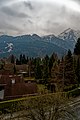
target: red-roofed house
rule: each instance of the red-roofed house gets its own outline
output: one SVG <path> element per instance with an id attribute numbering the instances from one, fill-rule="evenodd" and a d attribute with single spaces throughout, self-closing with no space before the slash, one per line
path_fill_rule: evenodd
<path id="1" fill-rule="evenodd" d="M 20 97 L 24 95 L 37 93 L 37 87 L 36 83 L 29 83 L 31 82 L 25 83 L 23 77 L 22 76 L 14 75 L 0 75 L 0 99 L 8 99 L 13 98 Z"/>

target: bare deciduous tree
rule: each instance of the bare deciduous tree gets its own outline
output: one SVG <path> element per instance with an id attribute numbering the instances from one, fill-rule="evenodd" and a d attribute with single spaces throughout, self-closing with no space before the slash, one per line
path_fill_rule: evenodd
<path id="1" fill-rule="evenodd" d="M 11 111 L 11 115 L 10 120 L 24 120 L 22 119 L 27 120 L 78 120 L 75 113 L 74 107 L 69 104 L 69 100 L 65 97 L 62 96 L 61 93 L 56 93 L 58 94 L 53 94 L 43 95 L 36 97 L 32 97 L 28 99 L 23 101 L 19 101 L 16 105 L 17 106 L 13 105 L 13 109 Z M 4 120 L 9 120 L 10 119 L 6 119 Z M 5 119 L 1 119 L 3 120 Z"/>

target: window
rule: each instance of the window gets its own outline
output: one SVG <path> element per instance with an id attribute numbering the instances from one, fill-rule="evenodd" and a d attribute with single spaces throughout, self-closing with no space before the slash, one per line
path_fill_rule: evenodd
<path id="1" fill-rule="evenodd" d="M 15 84 L 15 79 L 12 79 L 12 84 Z"/>

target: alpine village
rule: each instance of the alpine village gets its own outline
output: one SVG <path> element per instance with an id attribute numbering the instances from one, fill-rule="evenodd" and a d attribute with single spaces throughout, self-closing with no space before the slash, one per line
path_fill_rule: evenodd
<path id="1" fill-rule="evenodd" d="M 76 100 L 77 99 L 78 99 L 80 95 L 80 38 L 78 38 L 76 45 L 75 43 L 74 51 L 68 50 L 64 56 L 60 57 L 53 51 L 53 52 L 50 56 L 46 54 L 44 57 L 31 57 L 27 56 L 24 54 L 20 54 L 19 57 L 18 57 L 14 55 L 13 54 L 5 58 L 1 58 L 0 61 L 0 119 L 3 120 L 54 120 L 59 120 L 59 118 L 61 118 L 60 120 L 68 120 L 68 117 L 72 119 L 69 120 L 74 120 L 78 119 L 74 116 L 76 116 L 75 111 L 78 109 L 75 106 L 74 102 L 71 102 L 74 100 L 77 105 Z M 67 104 L 70 103 L 71 105 Z"/>

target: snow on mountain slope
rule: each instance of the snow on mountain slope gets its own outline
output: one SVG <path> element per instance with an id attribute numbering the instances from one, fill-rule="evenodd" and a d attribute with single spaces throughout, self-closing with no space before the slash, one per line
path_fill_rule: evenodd
<path id="1" fill-rule="evenodd" d="M 56 36 L 53 34 L 49 35 L 46 35 L 41 38 L 44 40 L 46 40 L 46 42 L 53 42 L 53 39 L 56 39 Z"/>
<path id="2" fill-rule="evenodd" d="M 44 42 L 43 38 L 35 34 L 33 35 L 26 35 L 14 37 L 10 36 L 0 36 L 0 52 L 1 50 L 0 55 L 0 57 L 4 57 L 9 55 L 10 54 L 15 54 L 17 56 L 22 53 L 22 54 L 26 54 L 25 55 L 34 57 L 39 56 L 43 57 L 44 56 L 47 54 L 50 55 L 54 52 L 58 54 L 60 56 L 61 56 L 66 53 L 67 50 L 62 47 L 58 46 L 55 44 L 51 42 L 46 42 L 46 39 Z"/>
<path id="3" fill-rule="evenodd" d="M 44 41 L 54 44 L 67 50 L 70 49 L 73 51 L 73 44 L 69 43 L 68 42 L 63 40 L 63 39 L 56 37 L 58 36 L 52 35 L 46 35 L 48 36 L 44 36 L 42 37 Z"/>
<path id="4" fill-rule="evenodd" d="M 76 31 L 69 28 L 69 29 L 66 30 L 60 34 L 61 35 L 55 36 L 54 34 L 43 36 L 42 37 L 37 35 L 38 34 L 28 35 L 16 36 L 16 37 L 5 35 L 0 36 L 0 55 L 1 57 L 8 56 L 10 54 L 15 54 L 16 56 L 20 54 L 21 53 L 23 53 L 29 56 L 33 56 L 34 57 L 39 56 L 43 56 L 47 54 L 50 55 L 54 52 L 61 56 L 66 53 L 69 48 L 73 53 L 75 45 L 77 40 L 80 36 L 80 31 Z"/>
<path id="5" fill-rule="evenodd" d="M 80 36 L 80 31 L 77 31 L 70 28 L 66 29 L 65 31 L 58 35 L 58 38 L 62 39 L 66 41 L 71 41 L 75 43 L 77 42 L 77 40 Z"/>
<path id="6" fill-rule="evenodd" d="M 13 43 L 7 43 L 7 47 L 6 45 L 5 49 L 8 49 L 7 52 L 11 52 L 13 49 Z"/>

